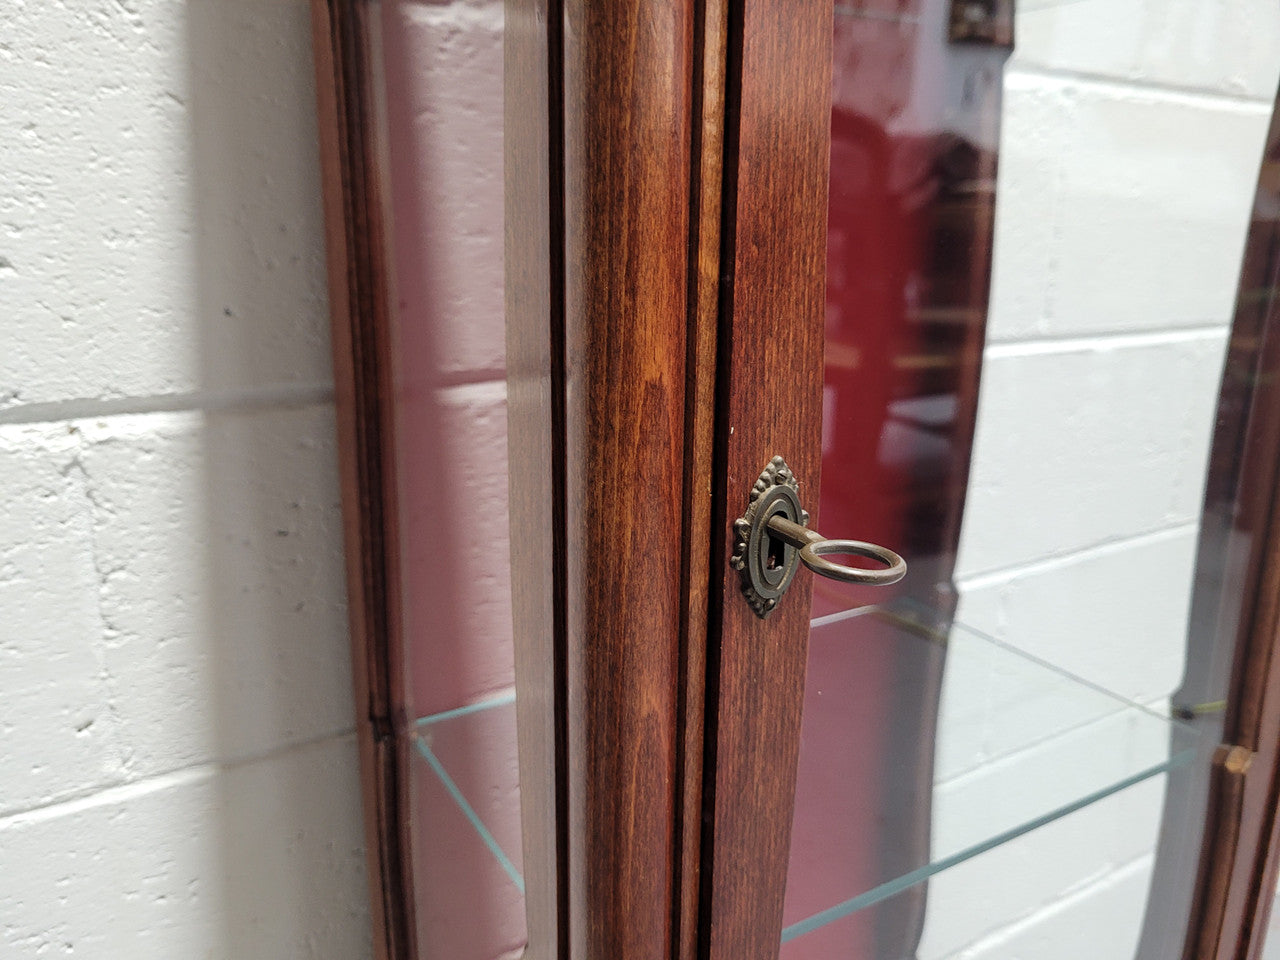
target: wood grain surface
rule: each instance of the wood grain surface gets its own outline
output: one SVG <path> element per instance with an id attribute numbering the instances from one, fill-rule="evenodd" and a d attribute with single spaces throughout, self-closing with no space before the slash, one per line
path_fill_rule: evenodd
<path id="1" fill-rule="evenodd" d="M 711 548 L 718 540 L 713 518 L 716 363 L 719 313 L 722 179 L 724 137 L 728 4 L 725 0 L 704 0 L 697 8 L 695 26 L 689 252 L 691 256 L 686 363 L 686 433 L 682 574 L 685 591 L 681 642 L 680 767 L 682 774 L 677 809 L 677 836 L 681 851 L 677 866 L 674 959 L 696 960 L 700 898 L 704 739 L 709 601 L 713 558 L 718 576 L 719 553 Z"/>
<path id="2" fill-rule="evenodd" d="M 703 945 L 706 960 L 765 960 L 779 950 L 806 660 L 811 580 L 802 572 L 767 621 L 757 618 L 739 592 L 737 573 L 727 564 L 731 551 L 730 523 L 746 506 L 751 485 L 773 455 L 783 455 L 799 479 L 802 498 L 815 502 L 819 479 L 827 191 L 828 186 L 832 4 L 827 0 L 768 0 L 730 9 L 721 311 L 718 528 L 715 616 L 712 633 L 720 642 L 711 655 L 707 757 Z"/>
<path id="3" fill-rule="evenodd" d="M 570 957 L 647 960 L 670 953 L 675 896 L 681 615 L 684 595 L 681 552 L 685 463 L 687 301 L 694 11 L 692 2 L 566 0 L 564 7 L 565 334 L 566 588 Z"/>
<path id="4" fill-rule="evenodd" d="M 398 637 L 394 486 L 391 476 L 386 256 L 383 213 L 384 180 L 376 130 L 376 17 L 362 0 L 314 0 L 311 4 L 325 221 L 327 261 L 354 688 L 375 956 L 381 960 L 397 960 L 414 956 L 408 825 L 408 742 L 404 735 L 403 659 Z"/>
<path id="5" fill-rule="evenodd" d="M 506 249 L 512 526 L 523 819 L 531 959 L 641 960 L 665 956 L 771 957 L 778 949 L 809 599 L 802 583 L 768 622 L 757 620 L 729 581 L 727 523 L 770 455 L 785 454 L 808 487 L 817 485 L 831 4 L 759 4 L 738 19 L 720 2 L 598 4 L 582 0 L 509 0 L 506 9 Z M 403 810 L 400 660 L 394 633 L 394 505 L 387 480 L 386 288 L 366 4 L 314 0 L 334 310 L 355 638 L 380 957 L 413 956 Z"/>

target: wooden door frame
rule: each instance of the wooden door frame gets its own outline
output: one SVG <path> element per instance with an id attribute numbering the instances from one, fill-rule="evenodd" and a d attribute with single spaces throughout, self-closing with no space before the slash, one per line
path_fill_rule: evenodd
<path id="1" fill-rule="evenodd" d="M 1202 851 L 1184 960 L 1260 960 L 1280 866 L 1280 495 L 1280 387 L 1274 372 L 1280 368 L 1279 219 L 1255 220 L 1247 240 L 1220 404 L 1244 421 L 1220 423 L 1210 462 L 1227 465 L 1232 512 L 1220 520 L 1222 529 L 1208 531 L 1209 548 L 1224 552 L 1229 533 L 1252 535 L 1247 565 L 1237 579 L 1227 581 L 1218 616 L 1218 641 L 1234 648 L 1221 741 L 1212 758 Z M 1258 182 L 1255 210 L 1269 211 L 1280 198 L 1280 98 L 1278 94 Z"/>
<path id="2" fill-rule="evenodd" d="M 399 637 L 398 558 L 390 372 L 388 248 L 386 230 L 387 174 L 379 121 L 377 5 L 366 0 L 312 0 L 311 6 L 337 424 L 356 731 L 360 762 L 373 947 L 376 960 L 407 960 L 416 956 L 412 907 L 413 885 L 409 853 L 409 737 L 404 693 L 404 659 Z"/>
<path id="3" fill-rule="evenodd" d="M 737 572 L 731 568 L 733 519 L 745 510 L 754 483 L 774 456 L 782 456 L 794 473 L 809 510 L 816 514 L 820 478 L 831 78 L 832 2 L 781 0 L 732 6 L 730 14 L 722 246 L 716 456 L 708 668 L 703 908 L 704 960 L 775 957 L 780 945 L 808 645 L 811 576 L 804 570 L 765 620 L 743 598 Z"/>
<path id="4" fill-rule="evenodd" d="M 817 418 L 820 407 L 829 79 L 824 70 L 797 71 L 796 62 L 829 63 L 831 0 L 763 2 L 633 0 L 626 7 L 581 0 L 506 0 L 507 291 L 512 527 L 522 794 L 531 959 L 724 960 L 775 956 L 779 938 L 807 636 L 807 584 L 802 579 L 771 618 L 759 621 L 737 593 L 728 527 L 757 474 L 773 454 L 783 454 L 810 490 L 818 486 Z M 386 182 L 378 121 L 376 0 L 312 0 L 355 688 L 376 956 L 389 960 L 415 956 L 407 812 L 408 744 L 398 617 L 387 322 Z M 1241 640 L 1234 739 L 1220 753 L 1188 958 L 1256 960 L 1261 942 L 1253 925 L 1276 882 L 1280 777 L 1280 614 L 1274 588 L 1259 594 L 1255 628 Z M 1280 583 L 1280 519 L 1274 517 L 1264 552 L 1265 584 Z"/>
<path id="5" fill-rule="evenodd" d="M 823 70 L 796 77 L 796 54 L 828 63 L 830 0 L 813 4 L 798 30 L 794 3 L 752 13 L 775 21 L 744 25 L 725 0 L 645 0 L 609 6 L 581 0 L 508 0 L 506 17 L 508 220 L 509 410 L 522 783 L 532 958 L 743 956 L 735 942 L 777 947 L 781 915 L 799 713 L 795 679 L 803 676 L 808 604 L 802 586 L 771 621 L 748 620 L 723 561 L 731 548 L 716 495 L 743 500 L 768 451 L 785 453 L 817 485 L 816 434 L 806 453 L 777 427 L 728 422 L 724 409 L 798 430 L 820 410 L 822 269 L 829 107 Z M 352 640 L 376 953 L 388 959 L 415 955 L 406 787 L 409 758 L 398 613 L 388 332 L 387 195 L 379 103 L 377 3 L 372 0 L 312 0 L 339 423 Z M 727 816 L 735 784 L 706 772 L 704 749 L 725 757 L 741 747 L 758 778 L 750 801 L 785 823 L 768 844 L 768 873 L 738 870 L 756 856 L 739 816 Z M 796 393 L 797 376 L 777 377 L 749 394 L 730 395 L 719 361 L 734 343 L 736 365 L 794 356 L 797 336 L 807 345 L 808 397 Z M 705 716 L 709 636 L 733 638 L 714 666 L 734 689 L 726 723 Z M 739 146 L 724 139 L 727 121 L 758 136 L 747 152 L 755 200 L 737 203 Z M 790 95 L 788 128 L 760 96 L 736 93 L 773 87 Z M 711 902 L 727 935 L 700 945 Z M 722 254 L 751 296 L 726 294 Z M 731 739 L 748 714 L 759 720 L 745 741 Z M 767 909 L 744 909 L 736 892 L 747 890 Z M 775 655 L 757 663 L 750 650 L 761 643 Z M 777 317 L 786 314 L 794 331 L 809 331 L 779 335 Z M 722 797 L 713 817 L 703 785 Z M 744 28 L 765 42 L 743 47 Z"/>
<path id="6" fill-rule="evenodd" d="M 537 705 L 552 688 L 564 730 L 544 731 L 521 771 L 558 770 L 558 797 L 543 796 L 525 810 L 526 859 L 557 860 L 561 956 L 626 960 L 769 957 L 780 941 L 808 625 L 808 583 L 802 579 L 770 619 L 758 619 L 738 590 L 727 509 L 742 510 L 758 474 L 774 454 L 783 454 L 814 491 L 818 484 L 829 118 L 831 0 L 761 4 L 652 0 L 610 5 L 584 0 L 508 0 L 507 103 L 518 132 L 507 139 L 507 246 L 513 544 L 555 544 L 564 583 L 553 583 L 527 559 L 513 558 L 516 596 L 538 593 L 516 635 L 529 663 L 554 664 L 556 677 L 518 670 L 518 700 Z M 560 835 L 551 841 L 545 811 L 560 809 Z M 563 531 L 549 528 L 548 501 L 562 512 Z M 536 942 L 530 956 L 555 956 L 553 945 Z"/>
<path id="7" fill-rule="evenodd" d="M 694 108 L 694 3 L 593 4 L 590 0 L 513 0 L 506 5 L 506 109 L 513 124 L 505 140 L 508 213 L 506 247 L 513 592 L 517 598 L 517 702 L 522 726 L 543 725 L 539 735 L 522 735 L 521 778 L 537 795 L 522 808 L 526 859 L 557 884 L 541 894 L 556 901 L 546 935 L 532 936 L 527 956 L 541 960 L 557 957 L 653 957 L 667 954 L 676 933 L 684 755 L 682 682 L 686 576 L 679 554 L 685 522 L 686 346 Z M 560 726 L 545 728 L 547 705 Z"/>

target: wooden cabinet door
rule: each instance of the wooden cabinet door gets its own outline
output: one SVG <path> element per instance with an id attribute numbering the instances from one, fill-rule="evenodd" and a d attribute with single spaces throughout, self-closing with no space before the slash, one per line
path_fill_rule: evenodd
<path id="1" fill-rule="evenodd" d="M 911 954 L 924 924 L 923 880 L 938 857 L 960 863 L 982 844 L 934 857 L 929 834 L 932 759 L 969 457 L 990 272 L 1000 71 L 1007 49 L 1009 4 L 690 0 L 507 0 L 505 22 L 506 290 L 511 532 L 526 903 L 530 960 L 762 960 L 877 897 L 901 896 L 873 924 L 841 930 L 843 947 L 867 956 Z M 315 0 L 329 158 L 331 250 L 346 460 L 353 605 L 378 936 L 385 957 L 413 956 L 404 711 L 394 625 L 393 499 L 387 478 L 386 269 L 375 242 L 385 212 L 364 38 L 370 3 Z M 760 475 L 782 457 L 816 526 L 830 536 L 877 540 L 906 554 L 914 574 L 891 596 L 927 605 L 928 616 L 888 615 L 858 638 L 867 715 L 883 727 L 859 749 L 867 804 L 847 849 L 860 891 L 816 913 L 785 919 L 805 697 L 811 618 L 839 618 L 875 597 L 816 587 L 805 570 L 765 618 L 743 596 L 735 526 Z M 910 59 L 925 42 L 956 50 L 958 105 L 936 94 L 926 109 L 974 112 L 967 125 L 892 132 L 883 115 L 918 104 Z M 889 421 L 923 439 L 910 465 L 877 463 L 876 433 Z M 864 61 L 832 102 L 833 43 Z M 824 437 L 833 410 L 856 422 L 862 405 L 875 431 Z M 916 654 L 890 653 L 897 633 L 924 636 Z M 1031 831 L 1037 817 L 1022 817 L 990 841 Z M 1123 770 L 1102 793 L 1152 774 Z M 910 41 L 874 40 L 887 23 Z M 945 21 L 952 6 L 988 17 Z M 1054 810 L 1080 809 L 1084 789 Z M 845 165 L 831 186 L 833 150 Z"/>
<path id="2" fill-rule="evenodd" d="M 830 2 L 747 4 L 650 2 L 602 4 L 571 0 L 562 4 L 514 3 L 508 7 L 509 64 L 547 64 L 547 88 L 527 86 L 527 70 L 508 74 L 509 118 L 548 115 L 549 142 L 522 135 L 508 142 L 508 196 L 537 195 L 532 212 L 508 223 L 508 277 L 533 278 L 537 296 L 518 284 L 507 291 L 513 356 L 529 338 L 532 371 L 550 379 L 541 403 L 548 439 L 512 470 L 515 485 L 540 468 L 562 512 L 563 534 L 548 529 L 547 494 L 536 496 L 512 538 L 545 556 L 546 543 L 558 543 L 555 629 L 519 631 L 543 645 L 540 662 L 562 664 L 564 728 L 530 764 L 565 771 L 556 796 L 564 815 L 557 847 L 562 946 L 573 957 L 769 957 L 778 950 L 808 618 L 807 592 L 798 582 L 787 605 L 766 620 L 752 613 L 729 566 L 731 517 L 765 464 L 777 454 L 816 484 L 820 433 L 825 222 L 829 129 Z M 547 237 L 550 256 L 528 241 Z M 552 291 L 541 291 L 549 263 Z"/>
<path id="3" fill-rule="evenodd" d="M 776 452 L 816 474 L 820 425 L 822 297 L 828 134 L 830 3 L 752 5 L 572 2 L 508 6 L 508 64 L 547 64 L 547 87 L 527 85 L 528 71 L 508 73 L 509 118 L 548 116 L 546 142 L 535 131 L 508 141 L 508 197 L 536 197 L 529 214 L 509 220 L 508 277 L 531 279 L 537 296 L 517 283 L 507 293 L 513 359 L 527 342 L 538 386 L 517 394 L 536 398 L 547 438 L 525 462 L 513 462 L 513 490 L 540 469 L 546 488 L 513 523 L 513 539 L 544 556 L 547 543 L 558 544 L 556 602 L 542 608 L 554 627 L 519 631 L 543 645 L 538 662 L 559 664 L 564 727 L 521 762 L 564 771 L 555 791 L 563 817 L 556 846 L 561 948 L 581 957 L 696 956 L 700 937 L 715 956 L 772 956 L 779 942 L 782 890 L 807 619 L 803 587 L 781 615 L 760 621 L 735 591 L 726 593 L 728 503 Z M 716 795 L 729 813 L 712 815 Z M 546 238 L 550 255 L 528 240 Z"/>
<path id="4" fill-rule="evenodd" d="M 767 619 L 751 610 L 732 565 L 734 525 L 762 468 L 781 456 L 810 494 L 820 486 L 832 3 L 512 1 L 506 8 L 506 288 L 511 521 L 528 957 L 772 957 L 780 942 L 810 608 L 806 574 Z M 414 953 L 410 742 L 398 614 L 389 287 L 383 240 L 388 204 L 374 44 L 376 3 L 318 0 L 314 3 L 328 184 L 331 266 L 346 476 L 355 646 L 377 934 L 388 958 Z"/>

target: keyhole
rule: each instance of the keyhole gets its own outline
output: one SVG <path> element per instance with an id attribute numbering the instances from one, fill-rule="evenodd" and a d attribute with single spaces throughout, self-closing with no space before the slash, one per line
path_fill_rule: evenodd
<path id="1" fill-rule="evenodd" d="M 780 538 L 770 532 L 768 536 L 768 543 L 765 567 L 769 570 L 780 569 L 784 563 L 785 542 Z"/>

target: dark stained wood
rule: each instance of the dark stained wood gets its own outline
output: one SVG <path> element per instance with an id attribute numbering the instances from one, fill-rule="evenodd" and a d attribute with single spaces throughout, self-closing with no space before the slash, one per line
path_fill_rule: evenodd
<path id="1" fill-rule="evenodd" d="M 690 2 L 565 0 L 564 9 L 565 330 L 566 586 L 570 956 L 587 960 L 652 960 L 671 952 L 677 860 L 676 822 L 679 742 L 680 639 L 684 597 L 681 548 L 685 467 L 686 357 L 694 3 Z"/>
<path id="2" fill-rule="evenodd" d="M 731 521 L 745 508 L 750 487 L 773 455 L 783 455 L 799 479 L 802 496 L 814 503 L 819 481 L 827 188 L 828 184 L 832 7 L 830 0 L 769 0 L 731 8 L 725 165 L 723 283 L 720 356 L 721 406 L 717 441 L 719 450 L 713 610 L 720 640 L 709 661 L 710 678 L 706 800 L 710 821 L 704 829 L 704 957 L 708 960 L 751 960 L 776 956 L 780 940 L 806 656 L 811 580 L 803 571 L 767 621 L 758 619 L 740 594 L 736 572 L 729 567 Z"/>
<path id="3" fill-rule="evenodd" d="M 1268 850 L 1264 868 L 1255 885 L 1255 905 L 1251 919 L 1247 950 L 1244 955 L 1249 960 L 1262 960 L 1267 952 L 1268 942 L 1271 914 L 1275 907 L 1278 876 L 1280 872 L 1280 816 L 1273 816 L 1270 834 L 1264 847 Z M 1270 809 L 1275 810 L 1280 801 L 1280 784 L 1273 784 Z"/>
<path id="4" fill-rule="evenodd" d="M 563 289 L 562 285 L 563 201 L 560 186 L 559 4 L 554 0 L 507 0 L 504 20 L 505 290 L 511 554 L 524 877 L 528 931 L 527 960 L 553 960 L 566 956 L 565 774 L 564 608 Z"/>
<path id="5" fill-rule="evenodd" d="M 1229 739 L 1246 758 L 1240 772 L 1243 786 L 1230 885 L 1227 895 L 1218 955 L 1242 959 L 1260 955 L 1266 928 L 1258 926 L 1257 919 L 1265 916 L 1274 895 L 1274 863 L 1277 852 L 1270 843 L 1277 828 L 1276 792 L 1280 783 L 1280 658 L 1277 653 L 1280 648 L 1280 511 L 1275 509 L 1276 486 L 1272 486 L 1271 521 L 1265 535 L 1265 560 L 1259 585 L 1257 611 L 1251 632 L 1249 648 L 1240 659 L 1245 663 L 1237 693 L 1229 702 L 1228 723 Z M 1280 427 L 1280 411 L 1272 407 L 1268 417 Z M 1275 452 L 1280 461 L 1280 439 Z M 1232 704 L 1239 704 L 1239 711 L 1231 711 Z"/>
<path id="6" fill-rule="evenodd" d="M 1216 626 L 1235 647 L 1221 745 L 1214 757 L 1200 867 L 1184 954 L 1187 960 L 1243 960 L 1260 956 L 1277 867 L 1277 798 L 1280 793 L 1280 561 L 1280 510 L 1276 510 L 1280 481 L 1280 289 L 1280 222 L 1273 212 L 1280 197 L 1280 117 L 1273 115 L 1246 252 L 1211 462 L 1206 526 L 1200 546 L 1225 550 L 1227 542 L 1248 537 L 1250 554 L 1242 575 L 1225 579 Z"/>
<path id="7" fill-rule="evenodd" d="M 1199 956 L 1237 960 L 1260 955 L 1265 932 L 1255 921 L 1265 916 L 1274 895 L 1274 862 L 1277 852 L 1269 845 L 1277 827 L 1278 756 L 1280 752 L 1280 627 L 1280 512 L 1274 509 L 1275 489 L 1273 480 L 1270 509 L 1271 517 L 1260 546 L 1260 569 L 1254 614 L 1237 652 L 1236 681 L 1229 702 L 1224 740 L 1230 747 L 1226 773 L 1241 781 L 1219 795 L 1228 798 L 1210 809 L 1211 829 L 1206 889 L 1201 900 L 1204 918 Z M 1270 409 L 1268 419 L 1274 421 L 1279 410 Z M 1270 452 L 1280 458 L 1280 442 Z"/>
<path id="8" fill-rule="evenodd" d="M 1209 809 L 1215 812 L 1207 826 L 1205 844 L 1217 851 L 1218 861 L 1228 866 L 1235 857 L 1247 759 L 1252 756 L 1249 752 L 1220 746 L 1213 755 L 1209 785 Z M 1192 914 L 1198 921 L 1188 940 L 1186 958 L 1211 958 L 1216 956 L 1217 943 L 1222 931 L 1226 901 L 1231 881 L 1231 869 L 1215 869 L 1205 875 L 1203 889 L 1197 892 Z"/>
<path id="9" fill-rule="evenodd" d="M 357 0 L 312 0 L 312 19 L 325 213 L 328 272 L 357 734 L 360 755 L 375 956 L 382 960 L 400 960 L 414 955 L 410 872 L 407 827 L 408 752 L 403 705 L 403 664 L 397 636 L 393 485 L 387 465 L 391 462 L 387 349 L 387 293 L 383 214 L 383 184 L 374 109 L 376 22 L 368 4 Z"/>
<path id="10" fill-rule="evenodd" d="M 675 941 L 671 955 L 678 960 L 695 960 L 698 945 L 707 641 L 713 534 L 713 456 L 720 273 L 722 167 L 724 154 L 725 82 L 728 5 L 724 0 L 705 0 L 696 12 L 692 139 L 690 269 L 686 371 L 686 435 L 682 575 L 685 590 L 682 637 L 681 728 L 681 778 L 677 816 L 677 835 L 681 851 L 676 882 Z"/>

